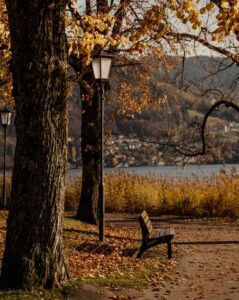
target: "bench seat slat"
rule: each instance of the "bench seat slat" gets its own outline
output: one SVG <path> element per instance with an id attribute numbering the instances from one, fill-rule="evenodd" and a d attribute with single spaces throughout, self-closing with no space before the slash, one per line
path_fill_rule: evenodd
<path id="1" fill-rule="evenodd" d="M 170 236 L 174 235 L 174 229 L 172 228 L 162 228 L 164 229 L 160 229 L 158 232 L 158 236 Z"/>

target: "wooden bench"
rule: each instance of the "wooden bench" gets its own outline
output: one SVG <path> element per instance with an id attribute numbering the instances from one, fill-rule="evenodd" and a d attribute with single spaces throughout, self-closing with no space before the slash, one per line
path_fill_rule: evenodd
<path id="1" fill-rule="evenodd" d="M 171 259 L 172 257 L 172 240 L 174 236 L 174 230 L 173 228 L 169 228 L 161 229 L 157 232 L 154 231 L 152 224 L 146 211 L 143 211 L 139 216 L 138 218 L 142 233 L 142 244 L 137 255 L 137 258 L 140 258 L 143 252 L 150 248 L 163 243 L 167 243 L 168 254 L 168 258 Z"/>

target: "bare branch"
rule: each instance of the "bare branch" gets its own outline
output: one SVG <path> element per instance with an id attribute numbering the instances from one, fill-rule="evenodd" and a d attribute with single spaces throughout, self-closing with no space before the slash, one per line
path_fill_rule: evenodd
<path id="1" fill-rule="evenodd" d="M 79 20 L 81 19 L 81 15 L 79 13 L 75 8 L 75 1 L 73 0 L 69 0 L 67 5 L 73 18 Z"/>
<path id="2" fill-rule="evenodd" d="M 185 156 L 192 157 L 193 157 L 206 154 L 206 142 L 205 135 L 207 122 L 212 113 L 220 108 L 220 106 L 226 106 L 226 108 L 232 108 L 236 111 L 239 112 L 239 106 L 232 102 L 224 100 L 219 100 L 221 101 L 217 101 L 214 105 L 213 104 L 205 115 L 203 119 L 200 131 L 201 140 L 202 142 L 202 146 L 201 150 L 191 150 L 187 147 L 178 144 L 173 142 L 159 143 L 158 144 L 173 148 L 174 149 L 180 154 Z"/>
<path id="3" fill-rule="evenodd" d="M 130 0 L 121 0 L 120 3 L 119 7 L 115 14 L 116 21 L 112 31 L 112 35 L 113 37 L 120 33 L 121 28 L 126 14 L 126 9 L 130 3 L 132 1 Z"/>
<path id="4" fill-rule="evenodd" d="M 98 0 L 96 1 L 97 5 L 97 12 L 100 13 L 104 13 L 108 12 L 109 8 L 108 4 L 108 0 Z"/>
<path id="5" fill-rule="evenodd" d="M 227 57 L 239 65 L 239 58 L 238 54 L 235 54 L 229 51 L 224 48 L 217 46 L 216 46 L 212 44 L 206 40 L 198 36 L 192 34 L 186 33 L 180 33 L 170 32 L 166 34 L 168 35 L 167 36 L 176 38 L 180 40 L 184 39 L 185 40 L 192 40 L 197 42 L 201 44 L 209 49 L 221 54 Z"/>
<path id="6" fill-rule="evenodd" d="M 92 11 L 91 4 L 91 0 L 86 0 L 86 13 L 87 15 L 91 15 Z"/>

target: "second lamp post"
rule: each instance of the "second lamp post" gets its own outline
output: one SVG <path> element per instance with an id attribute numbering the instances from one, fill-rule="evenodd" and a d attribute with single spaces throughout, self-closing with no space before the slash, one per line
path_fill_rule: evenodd
<path id="1" fill-rule="evenodd" d="M 3 177 L 2 196 L 2 200 L 1 209 L 6 209 L 7 204 L 6 201 L 6 136 L 7 126 L 10 125 L 11 121 L 12 110 L 8 109 L 5 105 L 4 108 L 0 111 L 1 117 L 1 122 L 4 129 L 4 138 L 3 157 Z"/>
<path id="2" fill-rule="evenodd" d="M 98 192 L 99 198 L 99 241 L 104 241 L 104 221 L 105 209 L 104 186 L 104 111 L 105 89 L 105 85 L 109 80 L 110 71 L 113 57 L 114 56 L 105 52 L 101 51 L 98 55 L 94 56 L 92 62 L 92 66 L 95 79 L 97 80 L 99 85 L 100 101 L 100 116 L 101 120 L 100 133 L 100 165 L 99 188 Z"/>

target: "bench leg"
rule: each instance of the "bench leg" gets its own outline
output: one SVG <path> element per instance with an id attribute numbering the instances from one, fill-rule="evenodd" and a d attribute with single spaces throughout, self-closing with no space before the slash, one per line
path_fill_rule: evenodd
<path id="1" fill-rule="evenodd" d="M 137 258 L 141 258 L 142 254 L 147 248 L 144 246 L 142 244 L 137 255 Z"/>
<path id="2" fill-rule="evenodd" d="M 172 257 L 172 241 L 170 241 L 167 243 L 168 249 L 168 259 L 171 259 Z"/>

